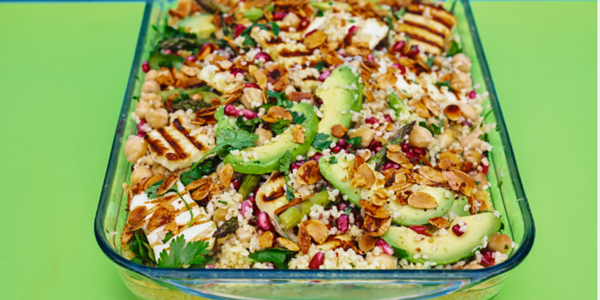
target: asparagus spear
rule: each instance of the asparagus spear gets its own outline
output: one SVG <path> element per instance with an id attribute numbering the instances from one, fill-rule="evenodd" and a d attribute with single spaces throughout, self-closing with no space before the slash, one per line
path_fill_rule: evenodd
<path id="1" fill-rule="evenodd" d="M 300 222 L 304 216 L 309 214 L 312 206 L 315 205 L 320 205 L 324 206 L 329 202 L 328 195 L 327 191 L 321 191 L 310 198 L 294 206 L 289 208 L 279 215 L 279 223 L 283 230 L 286 231 L 300 223 Z"/>
<path id="2" fill-rule="evenodd" d="M 401 144 L 404 140 L 404 137 L 409 134 L 412 130 L 415 124 L 414 120 L 400 129 L 397 134 L 392 137 L 388 142 L 387 145 Z M 378 169 L 383 162 L 386 155 L 386 147 L 382 147 L 379 151 L 370 158 L 368 163 L 376 162 L 376 169 Z"/>
<path id="3" fill-rule="evenodd" d="M 255 190 L 261 178 L 261 175 L 259 175 L 247 174 L 238 192 L 239 193 L 243 196 L 243 199 L 246 199 L 249 194 Z"/>

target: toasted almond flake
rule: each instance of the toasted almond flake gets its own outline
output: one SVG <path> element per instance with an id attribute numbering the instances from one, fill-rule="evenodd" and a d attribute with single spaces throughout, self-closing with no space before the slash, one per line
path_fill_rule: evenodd
<path id="1" fill-rule="evenodd" d="M 228 164 L 224 166 L 219 174 L 219 179 L 221 183 L 222 184 L 227 188 L 229 187 L 234 171 L 232 165 L 230 164 Z"/>
<path id="2" fill-rule="evenodd" d="M 396 153 L 401 151 L 401 146 L 396 144 L 392 145 L 388 145 L 386 146 L 388 151 L 389 152 Z"/>
<path id="3" fill-rule="evenodd" d="M 363 60 L 361 63 L 361 65 L 367 72 L 374 73 L 378 72 L 380 65 L 375 62 L 372 62 L 367 60 Z"/>
<path id="4" fill-rule="evenodd" d="M 399 58 L 399 64 L 404 66 L 410 69 L 413 69 L 416 63 L 416 62 L 408 57 L 407 57 L 404 56 Z"/>
<path id="5" fill-rule="evenodd" d="M 298 244 L 302 253 L 307 254 L 311 245 L 311 238 L 307 231 L 305 226 L 303 222 L 299 224 L 298 239 Z"/>
<path id="6" fill-rule="evenodd" d="M 318 30 L 306 37 L 303 42 L 306 47 L 311 50 L 316 48 L 319 47 L 325 43 L 327 39 L 327 35 L 322 31 Z"/>
<path id="7" fill-rule="evenodd" d="M 318 181 L 322 179 L 322 175 L 321 175 L 318 163 L 312 160 L 304 163 L 298 170 L 296 173 L 298 177 L 296 181 L 302 184 L 314 184 L 318 182 Z"/>
<path id="8" fill-rule="evenodd" d="M 266 122 L 270 123 L 274 123 L 282 119 L 286 120 L 293 121 L 293 118 L 290 112 L 284 108 L 279 106 L 271 106 L 268 111 L 267 114 L 263 115 L 262 119 Z"/>
<path id="9" fill-rule="evenodd" d="M 402 152 L 401 151 L 397 152 L 393 152 L 388 149 L 386 152 L 386 157 L 390 160 L 402 166 L 406 166 L 406 165 L 410 164 L 410 159 Z"/>
<path id="10" fill-rule="evenodd" d="M 145 205 L 140 205 L 130 212 L 128 218 L 128 223 L 131 224 L 136 224 L 143 220 L 144 217 L 147 209 Z"/>
<path id="11" fill-rule="evenodd" d="M 191 195 L 192 199 L 198 201 L 198 200 L 202 200 L 208 197 L 211 192 L 212 188 L 213 190 L 213 185 L 211 181 L 209 180 L 203 185 L 193 191 Z"/>
<path id="12" fill-rule="evenodd" d="M 340 65 L 344 64 L 344 60 L 339 57 L 336 51 L 332 51 L 327 47 L 322 45 L 320 48 L 322 57 L 322 60 L 330 66 L 336 65 Z"/>
<path id="13" fill-rule="evenodd" d="M 302 126 L 298 125 L 295 125 L 293 128 L 292 133 L 293 141 L 296 143 L 300 144 L 304 144 L 305 140 L 304 130 L 303 130 Z"/>
<path id="14" fill-rule="evenodd" d="M 422 118 L 427 119 L 431 118 L 431 113 L 430 115 L 429 111 L 425 105 L 422 101 L 421 101 L 417 103 L 415 107 L 415 112 L 418 116 Z"/>
<path id="15" fill-rule="evenodd" d="M 251 70 L 251 73 L 255 79 L 257 83 L 262 90 L 265 90 L 267 87 L 267 76 L 261 71 L 257 69 L 253 72 Z M 252 69 L 253 64 L 249 69 Z"/>
<path id="16" fill-rule="evenodd" d="M 148 221 L 147 226 L 147 230 L 151 232 L 162 225 L 163 225 L 175 220 L 175 216 L 173 212 L 173 211 L 161 206 L 162 207 L 157 208 L 152 215 L 152 216 Z"/>
<path id="17" fill-rule="evenodd" d="M 162 195 L 165 193 L 175 185 L 178 180 L 178 176 L 179 177 L 177 173 L 174 173 L 167 177 L 157 190 L 157 195 Z"/>
<path id="18" fill-rule="evenodd" d="M 313 239 L 317 244 L 321 244 L 325 242 L 327 240 L 328 234 L 328 229 L 326 225 L 320 221 L 318 220 L 312 219 L 305 222 L 304 225 L 308 233 Z"/>
<path id="19" fill-rule="evenodd" d="M 439 183 L 446 183 L 448 180 L 441 172 L 430 167 L 426 166 L 425 166 L 418 169 L 417 172 L 422 175 L 426 178 L 432 181 Z"/>
<path id="20" fill-rule="evenodd" d="M 296 252 L 300 250 L 299 245 L 289 240 L 282 237 L 278 237 L 276 240 L 279 245 L 287 249 L 292 251 L 296 251 Z"/>
<path id="21" fill-rule="evenodd" d="M 383 219 L 387 218 L 391 216 L 391 213 L 383 207 L 377 206 L 366 200 L 360 200 L 359 203 L 362 208 L 365 212 L 365 213 L 374 217 L 374 218 Z"/>
<path id="22" fill-rule="evenodd" d="M 435 208 L 439 205 L 438 204 L 435 198 L 429 194 L 427 193 L 421 192 L 418 192 L 411 194 L 409 198 L 408 199 L 408 204 L 413 207 L 423 209 L 430 209 Z"/>
<path id="23" fill-rule="evenodd" d="M 438 184 L 417 173 L 413 173 L 412 176 L 412 178 L 417 184 L 427 186 L 437 186 Z"/>
<path id="24" fill-rule="evenodd" d="M 365 215 L 364 219 L 363 230 L 368 234 L 373 237 L 378 237 L 383 235 L 389 228 L 391 224 L 391 217 L 385 219 L 381 219 L 375 218 L 369 215 Z"/>
<path id="25" fill-rule="evenodd" d="M 331 129 L 332 135 L 338 138 L 340 138 L 344 136 L 347 131 L 347 128 L 344 126 L 340 124 L 334 124 Z"/>
<path id="26" fill-rule="evenodd" d="M 357 168 L 356 172 L 360 175 L 365 178 L 365 181 L 363 187 L 368 188 L 369 188 L 375 183 L 376 179 L 375 175 L 373 171 L 368 165 L 363 163 Z"/>
<path id="27" fill-rule="evenodd" d="M 194 181 L 185 187 L 185 190 L 188 191 L 194 190 L 207 184 L 211 181 L 211 178 L 207 177 L 206 177 Z"/>
<path id="28" fill-rule="evenodd" d="M 324 243 L 318 246 L 318 248 L 322 251 L 327 251 L 334 250 L 343 246 L 344 244 L 345 243 L 341 240 L 334 237 L 332 237 Z"/>
<path id="29" fill-rule="evenodd" d="M 392 85 L 392 86 L 396 84 L 397 80 L 397 78 L 395 74 L 391 73 L 385 73 L 377 78 L 377 84 L 380 89 L 385 90 L 388 86 Z"/>
<path id="30" fill-rule="evenodd" d="M 453 160 L 447 159 L 443 159 L 438 163 L 438 167 L 442 170 L 448 171 L 449 170 L 456 170 L 457 168 L 457 164 Z"/>
<path id="31" fill-rule="evenodd" d="M 270 231 L 264 231 L 258 238 L 258 243 L 261 248 L 269 248 L 273 246 L 274 236 L 272 232 Z"/>
<path id="32" fill-rule="evenodd" d="M 374 248 L 377 241 L 377 239 L 376 239 L 371 236 L 367 234 L 365 234 L 361 236 L 358 241 L 358 245 L 361 250 L 365 252 L 371 251 Z"/>
<path id="33" fill-rule="evenodd" d="M 275 210 L 275 215 L 279 215 L 280 214 L 289 208 L 298 204 L 299 204 L 312 197 L 315 194 L 311 194 L 301 197 L 294 198 L 294 199 L 286 204 L 280 207 Z"/>
<path id="34" fill-rule="evenodd" d="M 458 105 L 450 104 L 452 105 L 448 105 L 444 110 L 444 114 L 452 121 L 457 121 L 461 116 L 461 111 L 459 106 Z"/>
<path id="35" fill-rule="evenodd" d="M 402 191 L 412 186 L 414 184 L 410 182 L 402 182 L 404 183 L 399 183 L 393 184 L 390 188 L 389 186 L 389 190 L 393 191 L 398 192 Z"/>
<path id="36" fill-rule="evenodd" d="M 449 221 L 444 218 L 440 217 L 437 217 L 429 219 L 429 223 L 434 226 L 441 229 L 442 228 L 446 229 L 450 227 L 450 225 Z"/>
<path id="37" fill-rule="evenodd" d="M 287 69 L 283 66 L 274 64 L 269 66 L 265 68 L 264 72 L 266 76 L 266 79 L 268 83 L 272 84 L 275 91 L 280 91 L 284 90 L 287 86 L 289 82 L 289 75 Z"/>
<path id="38" fill-rule="evenodd" d="M 302 100 L 309 99 L 313 99 L 313 95 L 312 93 L 308 93 L 302 92 L 293 91 L 293 92 L 286 93 L 287 100 L 288 99 L 296 102 L 300 102 Z"/>
<path id="39" fill-rule="evenodd" d="M 461 192 L 467 196 L 471 196 L 473 190 L 475 186 L 475 181 L 467 174 L 461 171 L 457 170 L 452 171 L 457 177 L 461 178 L 465 185 L 461 185 L 460 190 Z"/>
<path id="40" fill-rule="evenodd" d="M 422 99 L 424 104 L 427 108 L 431 112 L 433 116 L 439 116 L 442 112 L 441 108 L 440 107 L 435 101 L 428 97 L 423 97 Z"/>
<path id="41" fill-rule="evenodd" d="M 371 199 L 371 203 L 377 206 L 381 206 L 380 207 L 386 204 L 389 196 L 387 192 L 384 188 L 378 188 L 374 193 L 374 194 Z"/>
<path id="42" fill-rule="evenodd" d="M 142 190 L 140 191 L 145 191 L 151 186 L 160 181 L 164 179 L 164 176 L 160 174 L 158 174 L 153 176 L 144 182 L 144 185 Z M 139 184 L 142 180 L 139 180 L 141 181 L 137 183 Z M 137 184 L 136 185 L 137 187 Z"/>

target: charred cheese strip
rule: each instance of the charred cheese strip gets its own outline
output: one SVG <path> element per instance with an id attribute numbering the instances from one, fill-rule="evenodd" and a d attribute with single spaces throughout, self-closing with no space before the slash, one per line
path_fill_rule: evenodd
<path id="1" fill-rule="evenodd" d="M 410 37 L 409 45 L 416 45 L 421 49 L 433 55 L 438 55 L 444 52 L 447 43 L 451 35 L 452 27 L 457 23 L 457 18 L 442 8 L 434 5 L 420 4 L 413 3 L 408 7 L 408 11 L 403 17 L 403 23 L 398 25 L 398 32 L 402 32 Z"/>
<path id="2" fill-rule="evenodd" d="M 201 134 L 191 135 L 190 130 L 186 128 L 176 119 L 173 123 L 168 126 L 153 130 L 147 134 L 144 138 L 148 144 L 151 154 L 155 161 L 171 171 L 191 166 L 193 162 L 197 161 L 208 151 L 214 147 L 214 140 L 205 135 Z"/>
<path id="3" fill-rule="evenodd" d="M 279 37 L 274 37 L 271 31 L 267 34 L 261 33 L 261 30 L 253 30 L 251 37 L 260 44 L 266 53 L 270 55 L 275 62 L 289 68 L 295 65 L 299 65 L 306 66 L 307 62 L 312 66 L 321 61 L 320 57 L 316 55 L 303 44 L 301 43 L 302 37 L 302 33 L 281 32 Z M 285 38 L 291 40 L 288 42 L 283 42 L 282 38 L 285 36 Z"/>

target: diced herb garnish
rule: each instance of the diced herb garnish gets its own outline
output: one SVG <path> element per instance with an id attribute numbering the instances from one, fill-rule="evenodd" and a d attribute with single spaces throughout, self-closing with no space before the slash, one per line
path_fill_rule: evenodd
<path id="1" fill-rule="evenodd" d="M 429 55 L 427 59 L 426 63 L 429 68 L 433 68 L 432 67 L 434 63 L 434 57 L 433 55 Z"/>
<path id="2" fill-rule="evenodd" d="M 220 160 L 216 157 L 209 159 L 205 160 L 202 164 L 197 167 L 192 169 L 189 171 L 181 173 L 180 178 L 181 182 L 186 186 L 195 181 L 200 179 L 204 176 L 209 175 L 215 172 L 220 162 Z"/>
<path id="3" fill-rule="evenodd" d="M 280 118 L 277 122 L 273 123 L 272 122 L 269 126 L 272 131 L 278 135 L 285 131 L 288 127 L 289 124 L 290 126 L 291 121 Z"/>
<path id="4" fill-rule="evenodd" d="M 294 105 L 292 101 L 287 99 L 286 96 L 285 91 L 278 93 L 275 91 L 267 90 L 266 93 L 269 97 L 272 97 L 277 99 L 277 106 L 279 106 L 285 108 L 290 108 Z"/>
<path id="5" fill-rule="evenodd" d="M 233 150 L 237 150 L 253 146 L 254 141 L 258 138 L 258 135 L 250 133 L 246 131 L 240 130 L 226 129 L 222 131 L 217 136 L 217 144 L 214 148 L 207 152 L 205 154 L 199 161 L 194 164 L 190 170 L 194 170 L 207 156 L 217 153 L 218 155 L 223 156 L 229 152 Z"/>
<path id="6" fill-rule="evenodd" d="M 331 143 L 331 141 L 329 141 L 329 135 L 327 134 L 322 133 L 318 133 L 313 141 L 312 146 L 316 149 L 321 150 L 321 151 L 327 148 L 328 148 Z"/>
<path id="7" fill-rule="evenodd" d="M 199 264 L 203 263 L 205 259 L 204 255 L 208 254 L 210 250 L 208 249 L 209 243 L 206 241 L 196 241 L 187 243 L 183 235 L 180 235 L 170 243 L 170 250 L 168 254 L 166 249 L 161 252 L 156 266 L 166 268 L 177 268 L 186 265 Z"/>
<path id="8" fill-rule="evenodd" d="M 453 56 L 459 53 L 463 53 L 462 47 L 455 41 L 453 40 L 449 49 L 446 55 L 447 57 L 452 56 Z"/>
<path id="9" fill-rule="evenodd" d="M 302 124 L 306 119 L 306 118 L 303 113 L 294 111 L 290 111 L 291 114 L 293 119 L 293 123 L 296 124 Z"/>
<path id="10" fill-rule="evenodd" d="M 148 60 L 148 63 L 152 69 L 160 69 L 161 67 L 165 67 L 169 68 L 174 67 L 179 70 L 183 65 L 183 58 L 172 54 L 165 55 L 157 51 L 157 52 L 152 53 Z"/>
<path id="11" fill-rule="evenodd" d="M 134 262 L 145 265 L 148 265 L 155 262 L 154 252 L 149 245 L 147 238 L 143 231 L 144 230 L 139 229 L 133 233 L 134 237 L 129 240 L 129 249 L 135 254 L 137 259 L 133 260 Z"/>
<path id="12" fill-rule="evenodd" d="M 217 201 L 220 203 L 226 205 L 228 204 L 228 202 L 220 200 Z"/>
<path id="13" fill-rule="evenodd" d="M 250 254 L 249 257 L 255 262 L 260 262 L 262 263 L 271 262 L 279 269 L 287 269 L 287 263 L 290 259 L 296 255 L 296 252 L 288 250 L 276 248 L 267 248 L 267 249 Z"/>
<path id="14" fill-rule="evenodd" d="M 164 243 L 165 243 L 170 240 L 173 236 L 173 234 L 170 230 L 165 236 L 165 238 L 161 241 Z"/>
<path id="15" fill-rule="evenodd" d="M 351 138 L 347 140 L 347 143 L 352 145 L 353 146 L 357 146 L 361 144 L 362 142 L 362 137 L 358 136 L 360 137 L 357 137 Z"/>
<path id="16" fill-rule="evenodd" d="M 322 71 L 323 67 L 324 67 L 324 63 L 323 61 L 319 61 L 313 68 L 317 69 L 318 71 Z"/>
<path id="17" fill-rule="evenodd" d="M 336 157 L 335 156 L 331 156 L 329 159 L 329 163 L 332 164 L 337 164 L 337 162 L 338 162 Z"/>
<path id="18" fill-rule="evenodd" d="M 259 118 L 252 119 L 248 120 L 244 120 L 242 116 L 238 116 L 236 120 L 236 124 L 239 128 L 248 132 L 253 133 L 261 122 L 261 119 Z"/>
<path id="19" fill-rule="evenodd" d="M 290 201 L 294 199 L 295 197 L 293 193 L 292 187 L 288 186 L 286 192 L 286 198 Z"/>
<path id="20" fill-rule="evenodd" d="M 286 151 L 284 155 L 280 158 L 279 163 L 279 171 L 286 174 L 286 176 L 289 172 L 290 165 L 292 162 L 292 157 L 290 152 L 288 151 Z"/>
<path id="21" fill-rule="evenodd" d="M 453 90 L 450 85 L 449 81 L 444 81 L 440 82 L 436 82 L 435 85 L 440 88 L 443 86 L 444 86 L 448 87 L 448 91 L 452 92 Z"/>

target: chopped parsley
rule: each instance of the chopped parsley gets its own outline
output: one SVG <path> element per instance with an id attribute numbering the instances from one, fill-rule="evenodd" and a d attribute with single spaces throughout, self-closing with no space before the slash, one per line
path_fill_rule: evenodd
<path id="1" fill-rule="evenodd" d="M 259 118 L 252 119 L 248 120 L 244 120 L 242 116 L 238 116 L 236 120 L 236 124 L 239 128 L 248 132 L 253 133 L 261 122 L 261 119 Z"/>
<path id="2" fill-rule="evenodd" d="M 436 82 L 435 85 L 440 88 L 443 86 L 444 86 L 448 87 L 448 91 L 452 92 L 453 90 L 450 85 L 449 81 L 444 81 L 440 82 Z"/>
<path id="3" fill-rule="evenodd" d="M 273 263 L 278 269 L 287 269 L 287 264 L 291 258 L 295 256 L 296 252 L 288 250 L 277 248 L 268 248 L 264 250 L 252 253 L 248 256 L 255 262 L 263 262 L 261 263 L 269 262 Z"/>
<path id="4" fill-rule="evenodd" d="M 332 164 L 337 164 L 337 162 L 338 162 L 336 157 L 335 156 L 331 156 L 329 159 L 329 163 Z"/>
<path id="5" fill-rule="evenodd" d="M 286 151 L 284 155 L 279 159 L 279 171 L 286 174 L 286 176 L 289 172 L 289 169 L 292 162 L 292 157 L 290 152 L 288 151 Z"/>
<path id="6" fill-rule="evenodd" d="M 170 240 L 173 236 L 173 234 L 170 230 L 165 236 L 165 238 L 161 241 L 164 243 L 165 243 Z"/>
<path id="7" fill-rule="evenodd" d="M 321 151 L 329 147 L 331 141 L 329 141 L 329 135 L 327 134 L 322 133 L 318 133 L 313 141 L 312 146 L 316 149 L 321 150 Z"/>
<path id="8" fill-rule="evenodd" d="M 455 41 L 453 40 L 449 49 L 446 55 L 447 57 L 452 56 L 453 56 L 459 53 L 463 53 L 462 47 Z"/>
<path id="9" fill-rule="evenodd" d="M 278 135 L 285 131 L 288 127 L 288 126 L 291 122 L 291 121 L 280 118 L 278 121 L 269 125 L 270 129 Z"/>
<path id="10" fill-rule="evenodd" d="M 296 124 L 302 124 L 306 119 L 306 118 L 303 113 L 294 111 L 290 111 L 291 114 L 293 118 L 293 123 Z"/>
<path id="11" fill-rule="evenodd" d="M 148 265 L 151 263 L 155 262 L 154 252 L 149 245 L 148 239 L 141 228 L 133 233 L 133 238 L 130 239 L 129 244 L 129 249 L 137 256 L 132 259 L 133 262 L 144 265 Z"/>
<path id="12" fill-rule="evenodd" d="M 228 202 L 220 200 L 217 201 L 220 203 L 226 205 L 228 204 Z"/>
<path id="13" fill-rule="evenodd" d="M 357 146 L 361 144 L 362 142 L 362 137 L 358 136 L 360 137 L 357 137 L 351 138 L 347 140 L 347 143 L 352 145 L 353 146 Z"/>
<path id="14" fill-rule="evenodd" d="M 266 93 L 269 97 L 276 98 L 277 100 L 277 106 L 279 106 L 285 108 L 290 108 L 294 105 L 292 101 L 287 99 L 286 96 L 285 91 L 283 91 L 279 93 L 276 92 L 271 90 L 267 90 Z"/>
<path id="15" fill-rule="evenodd" d="M 232 150 L 237 150 L 253 146 L 255 141 L 258 137 L 258 135 L 247 132 L 248 131 L 229 129 L 224 129 L 217 137 L 217 145 L 212 149 L 204 154 L 204 155 L 199 161 L 194 164 L 190 170 L 193 170 L 208 156 L 216 153 L 221 156 L 225 155 Z"/>
<path id="16" fill-rule="evenodd" d="M 208 254 L 210 250 L 208 249 L 209 243 L 206 241 L 196 241 L 187 243 L 183 235 L 181 235 L 175 239 L 170 244 L 170 249 L 169 253 L 165 248 L 161 253 L 156 266 L 166 268 L 177 268 L 185 265 L 200 264 L 205 260 L 204 255 Z"/>
<path id="17" fill-rule="evenodd" d="M 151 69 L 160 69 L 161 67 L 165 67 L 169 68 L 174 67 L 178 70 L 183 66 L 183 58 L 172 54 L 165 55 L 157 51 L 153 53 L 149 56 L 148 63 Z"/>
<path id="18" fill-rule="evenodd" d="M 313 68 L 317 69 L 318 71 L 322 71 L 323 67 L 324 67 L 324 63 L 323 61 L 319 61 Z"/>

